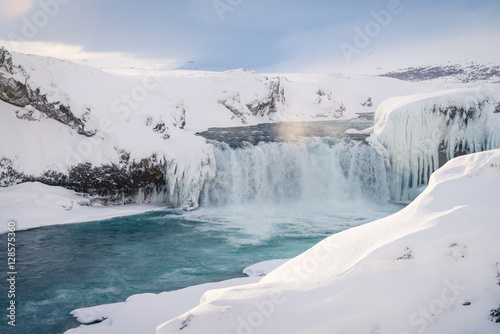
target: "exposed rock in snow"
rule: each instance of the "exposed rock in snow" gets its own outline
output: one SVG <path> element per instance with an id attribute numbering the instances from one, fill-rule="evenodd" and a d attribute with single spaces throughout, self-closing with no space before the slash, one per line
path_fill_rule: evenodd
<path id="1" fill-rule="evenodd" d="M 455 82 L 461 82 L 466 83 L 468 82 L 487 81 L 491 82 L 500 81 L 500 66 L 496 65 L 488 65 L 471 63 L 468 65 L 459 65 L 461 64 L 445 65 L 412 67 L 383 74 L 381 76 L 396 78 L 401 80 L 414 81 L 434 80 L 436 79 Z"/>
<path id="2" fill-rule="evenodd" d="M 262 94 L 259 94 L 250 100 L 243 100 L 239 91 L 226 92 L 227 97 L 219 100 L 218 102 L 226 108 L 233 114 L 233 118 L 240 118 L 243 124 L 248 124 L 247 117 L 252 116 L 265 117 L 272 121 L 273 119 L 273 115 L 280 109 L 286 109 L 285 94 L 285 89 L 282 82 L 283 79 L 279 77 L 271 79 L 263 77 L 252 71 L 252 76 L 257 77 L 257 81 L 262 83 Z"/>
<path id="3" fill-rule="evenodd" d="M 33 111 L 36 110 L 46 117 L 54 119 L 66 125 L 75 130 L 80 134 L 89 137 L 95 135 L 95 130 L 85 130 L 85 124 L 84 120 L 75 116 L 71 111 L 70 107 L 60 102 L 48 102 L 46 95 L 42 94 L 39 88 L 33 89 L 28 83 L 29 75 L 21 65 L 13 66 L 11 54 L 4 48 L 0 46 L 0 69 L 4 69 L 0 73 L 0 100 L 18 107 L 27 108 L 25 112 L 19 112 L 17 117 L 32 120 Z M 28 116 L 19 116 L 19 113 Z"/>

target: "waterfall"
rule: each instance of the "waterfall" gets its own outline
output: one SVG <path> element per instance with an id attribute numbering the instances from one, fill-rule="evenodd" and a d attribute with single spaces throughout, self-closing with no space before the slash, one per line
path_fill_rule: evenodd
<path id="1" fill-rule="evenodd" d="M 348 201 L 359 198 L 383 203 L 389 199 L 389 193 L 384 162 L 374 149 L 359 142 L 345 142 L 332 138 L 306 138 L 295 142 L 263 143 L 255 146 L 249 145 L 242 148 L 231 149 L 226 144 L 218 144 L 215 150 L 216 173 L 214 178 L 205 183 L 201 197 L 201 205 L 217 205 L 255 203 L 276 203 L 292 201 L 309 202 Z"/>
<path id="2" fill-rule="evenodd" d="M 344 132 L 352 127 L 367 129 L 372 122 L 345 121 L 262 124 L 246 127 L 209 129 L 199 134 L 209 141 L 201 151 L 185 153 L 192 156 L 182 163 L 174 160 L 166 163 L 164 170 L 167 189 L 156 197 L 177 208 L 193 209 L 199 206 L 214 206 L 248 204 L 352 202 L 358 200 L 367 200 L 373 203 L 407 203 L 413 200 L 429 182 L 431 174 L 446 162 L 456 156 L 500 147 L 500 102 L 490 90 L 484 94 L 475 90 L 458 90 L 441 92 L 428 95 L 394 98 L 382 103 L 375 116 L 375 125 L 372 135 L 365 141 L 366 132 L 348 131 L 358 136 L 345 137 Z"/>

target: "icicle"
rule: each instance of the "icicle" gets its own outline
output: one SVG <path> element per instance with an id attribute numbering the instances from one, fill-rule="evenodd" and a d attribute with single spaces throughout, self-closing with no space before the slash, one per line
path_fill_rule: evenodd
<path id="1" fill-rule="evenodd" d="M 459 155 L 492 149 L 500 147 L 500 113 L 496 113 L 493 105 L 488 99 L 494 100 L 490 91 L 482 95 L 475 90 L 463 90 L 459 91 L 439 93 L 432 96 L 423 96 L 418 99 L 411 97 L 405 97 L 393 99 L 381 105 L 377 111 L 373 137 L 369 142 L 375 147 L 377 141 L 386 148 L 390 163 L 391 197 L 397 202 L 410 202 L 428 182 L 431 174 L 445 162 L 439 157 L 444 155 L 449 160 Z M 479 100 L 480 94 L 484 100 Z"/>

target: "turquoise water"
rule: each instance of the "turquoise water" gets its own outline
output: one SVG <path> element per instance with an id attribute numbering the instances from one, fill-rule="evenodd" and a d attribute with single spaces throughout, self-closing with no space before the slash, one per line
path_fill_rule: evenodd
<path id="1" fill-rule="evenodd" d="M 1 333 L 22 333 L 55 334 L 80 325 L 69 313 L 76 308 L 122 301 L 132 294 L 151 292 L 155 293 L 183 288 L 192 285 L 244 276 L 241 271 L 247 266 L 260 261 L 279 258 L 289 258 L 297 255 L 330 234 L 380 218 L 400 209 L 402 207 L 388 205 L 381 208 L 367 204 L 355 203 L 349 206 L 335 207 L 331 202 L 328 207 L 324 205 L 306 206 L 248 206 L 204 208 L 190 212 L 160 211 L 102 221 L 68 225 L 52 226 L 17 232 L 17 327 L 7 326 L 5 318 L 0 325 Z M 6 249 L 6 235 L 0 235 L 0 248 Z M 7 305 L 6 294 L 1 293 L 2 309 Z M 7 291 L 4 282 L 2 278 L 2 291 Z M 2 252 L 2 263 L 8 263 Z"/>

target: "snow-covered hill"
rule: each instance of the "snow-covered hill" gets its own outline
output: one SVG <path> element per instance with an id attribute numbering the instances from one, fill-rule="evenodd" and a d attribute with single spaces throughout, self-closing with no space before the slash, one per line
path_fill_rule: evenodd
<path id="1" fill-rule="evenodd" d="M 481 64 L 472 62 L 468 64 L 426 65 L 428 66 L 411 67 L 390 72 L 380 75 L 387 77 L 395 78 L 408 81 L 418 81 L 433 80 L 447 82 L 460 82 L 464 83 L 473 82 L 500 82 L 500 66 L 491 64 Z"/>

